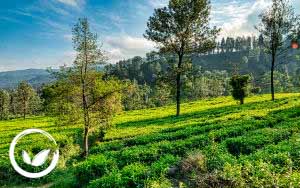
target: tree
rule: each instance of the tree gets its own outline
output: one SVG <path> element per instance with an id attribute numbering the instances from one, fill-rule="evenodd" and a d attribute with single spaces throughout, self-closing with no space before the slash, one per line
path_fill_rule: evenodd
<path id="1" fill-rule="evenodd" d="M 77 95 L 78 91 L 75 86 L 71 78 L 74 71 L 70 68 L 64 67 L 60 67 L 60 71 L 49 71 L 52 76 L 56 81 L 43 87 L 41 97 L 43 98 L 44 102 L 43 106 L 47 115 L 51 115 L 57 117 L 57 120 L 61 126 L 62 125 L 77 122 L 80 118 L 80 108 L 76 103 L 79 97 L 73 97 Z"/>
<path id="2" fill-rule="evenodd" d="M 20 82 L 16 91 L 16 98 L 17 106 L 17 110 L 23 117 L 25 120 L 27 114 L 31 114 L 39 109 L 41 102 L 40 104 L 40 100 L 36 92 L 32 87 L 31 85 L 24 81 Z"/>
<path id="3" fill-rule="evenodd" d="M 246 47 L 247 51 L 250 51 L 252 48 L 252 39 L 249 35 L 246 40 Z"/>
<path id="4" fill-rule="evenodd" d="M 290 34 L 291 36 L 291 32 L 295 25 L 297 17 L 295 17 L 293 8 L 289 5 L 289 0 L 272 0 L 272 6 L 266 11 L 260 15 L 261 23 L 255 28 L 261 33 L 260 40 L 260 44 L 264 39 L 264 47 L 266 52 L 271 55 L 271 93 L 273 102 L 275 100 L 274 77 L 274 72 L 279 55 L 280 56 L 285 54 L 287 50 L 285 45 L 285 41 Z"/>
<path id="5" fill-rule="evenodd" d="M 160 82 L 156 84 L 154 88 L 154 92 L 153 101 L 156 106 L 163 106 L 167 105 L 170 101 L 171 92 L 171 88 L 168 84 L 163 82 Z"/>
<path id="6" fill-rule="evenodd" d="M 16 90 L 12 89 L 14 90 L 9 90 L 9 97 L 10 95 L 9 104 L 9 113 L 15 116 L 17 113 L 17 109 L 16 111 L 17 105 L 17 94 Z"/>
<path id="7" fill-rule="evenodd" d="M 259 35 L 258 44 L 259 48 L 262 49 L 264 48 L 264 39 L 262 34 Z"/>
<path id="8" fill-rule="evenodd" d="M 116 80 L 104 80 L 101 74 L 96 71 L 99 64 L 103 64 L 106 59 L 102 50 L 98 47 L 97 40 L 97 35 L 91 32 L 88 20 L 85 18 L 80 18 L 78 22 L 73 29 L 73 44 L 77 54 L 74 64 L 74 72 L 70 75 L 71 83 L 75 85 L 72 89 L 74 94 L 73 99 L 74 103 L 78 101 L 78 107 L 81 109 L 84 127 L 83 144 L 83 155 L 87 158 L 89 149 L 89 133 L 99 125 L 102 133 L 109 123 L 109 118 L 119 109 L 120 99 L 118 92 L 122 89 L 121 84 Z"/>
<path id="9" fill-rule="evenodd" d="M 236 51 L 241 51 L 242 49 L 242 37 L 237 37 L 235 43 L 235 47 Z"/>
<path id="10" fill-rule="evenodd" d="M 225 44 L 226 51 L 227 53 L 232 52 L 233 52 L 234 47 L 235 43 L 234 45 L 235 42 L 233 38 L 229 37 L 227 37 Z"/>
<path id="11" fill-rule="evenodd" d="M 0 89 L 0 120 L 2 120 L 6 119 L 9 113 L 9 93 L 6 91 L 2 89 Z"/>
<path id="12" fill-rule="evenodd" d="M 176 110 L 176 115 L 180 116 L 181 82 L 181 77 L 183 72 L 182 70 L 185 56 L 194 53 L 204 53 L 209 51 L 215 47 L 215 42 L 216 36 L 219 30 L 215 28 L 211 29 L 209 25 L 210 15 L 210 2 L 207 0 L 170 0 L 168 6 L 166 7 L 155 9 L 154 15 L 149 18 L 147 25 L 147 29 L 144 35 L 146 39 L 153 41 L 158 44 L 161 52 L 165 52 L 175 54 L 178 58 L 176 70 L 176 101 L 177 105 Z"/>
<path id="13" fill-rule="evenodd" d="M 224 53 L 225 51 L 226 43 L 224 38 L 222 38 L 220 46 L 221 50 L 221 53 Z"/>
<path id="14" fill-rule="evenodd" d="M 232 85 L 232 95 L 235 100 L 239 100 L 241 105 L 244 104 L 244 98 L 247 97 L 249 91 L 249 87 L 250 77 L 249 75 L 235 75 L 231 78 L 230 83 L 231 87 Z"/>
<path id="15" fill-rule="evenodd" d="M 256 37 L 254 35 L 252 38 L 252 45 L 254 50 L 256 50 L 258 47 L 258 41 Z"/>
<path id="16" fill-rule="evenodd" d="M 149 97 L 151 90 L 151 88 L 147 85 L 146 84 L 142 85 L 137 85 L 139 84 L 135 81 L 133 81 L 125 91 L 123 94 L 123 102 L 125 110 L 132 110 L 141 109 L 145 108 L 150 107 L 149 102 Z"/>

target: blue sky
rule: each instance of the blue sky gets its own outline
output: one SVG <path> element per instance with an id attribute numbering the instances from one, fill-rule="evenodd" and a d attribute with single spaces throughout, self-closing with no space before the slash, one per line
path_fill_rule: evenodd
<path id="1" fill-rule="evenodd" d="M 32 68 L 44 68 L 51 67 L 56 68 L 64 64 L 71 65 L 75 55 L 72 48 L 71 33 L 72 26 L 74 25 L 79 17 L 86 17 L 90 20 L 93 31 L 98 33 L 99 37 L 99 42 L 103 43 L 103 49 L 107 52 L 111 63 L 137 55 L 144 56 L 146 52 L 154 49 L 154 44 L 143 38 L 147 20 L 152 15 L 154 8 L 165 6 L 168 0 L 2 0 L 0 3 L 0 71 L 14 70 Z M 257 22 L 257 17 L 259 13 L 269 5 L 269 0 L 212 0 L 212 25 L 216 25 L 222 28 L 221 36 L 253 35 L 257 34 L 253 27 Z M 293 5 L 296 9 L 300 9 L 300 5 L 299 0 L 292 0 Z"/>

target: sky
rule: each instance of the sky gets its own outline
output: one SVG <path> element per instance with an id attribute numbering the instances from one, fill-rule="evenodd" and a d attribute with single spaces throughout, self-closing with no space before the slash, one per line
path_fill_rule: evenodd
<path id="1" fill-rule="evenodd" d="M 148 52 L 155 49 L 155 44 L 143 38 L 148 18 L 152 15 L 155 8 L 159 8 L 167 5 L 168 0 L 0 0 L 0 71 L 6 71 L 33 68 L 57 68 L 63 65 L 71 65 L 76 54 L 73 49 L 71 30 L 80 17 L 87 17 L 91 24 L 92 31 L 98 34 L 99 42 L 109 58 L 109 63 L 114 63 L 120 60 L 130 58 L 137 55 L 144 56 Z M 212 4 L 211 19 L 211 25 L 217 26 L 222 29 L 219 37 L 233 36 L 249 36 L 257 34 L 253 26 L 258 23 L 258 15 L 270 5 L 270 0 L 211 0 Z M 296 12 L 300 13 L 300 0 L 291 0 Z"/>

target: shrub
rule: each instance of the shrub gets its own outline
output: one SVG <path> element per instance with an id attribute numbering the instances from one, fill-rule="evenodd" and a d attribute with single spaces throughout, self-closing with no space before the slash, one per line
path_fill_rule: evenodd
<path id="1" fill-rule="evenodd" d="M 198 188 L 207 187 L 232 187 L 232 182 L 230 181 L 224 181 L 219 175 L 216 171 L 209 171 L 207 164 L 208 164 L 207 157 L 205 156 L 200 152 L 194 152 L 190 154 L 180 162 L 180 179 L 189 187 L 200 187 Z"/>
<path id="2" fill-rule="evenodd" d="M 88 187 L 91 188 L 100 188 L 98 187 L 105 188 L 131 188 L 135 187 L 139 188 L 144 187 L 145 183 L 149 176 L 148 171 L 149 173 L 149 169 L 144 165 L 140 163 L 135 163 L 124 167 L 121 171 L 116 170 L 116 169 L 112 171 L 112 172 L 96 180 L 92 181 L 91 182 Z"/>
<path id="3" fill-rule="evenodd" d="M 110 171 L 115 168 L 116 168 L 116 164 L 115 161 L 108 159 L 104 156 L 103 155 L 99 155 L 97 156 L 93 156 L 89 157 L 86 161 L 83 162 L 78 164 L 75 168 L 75 175 L 77 180 L 80 185 L 84 185 L 88 184 L 90 180 L 93 180 L 98 178 L 102 176 L 106 173 Z"/>
<path id="4" fill-rule="evenodd" d="M 205 156 L 201 153 L 199 152 L 195 152 L 193 153 L 188 155 L 187 158 L 186 158 L 182 160 L 180 165 L 181 169 L 181 173 L 185 173 L 184 174 L 188 173 L 201 172 L 205 172 L 207 171 L 206 160 Z"/>
<path id="5" fill-rule="evenodd" d="M 172 184 L 170 180 L 166 178 L 163 177 L 158 179 L 152 180 L 150 180 L 146 182 L 146 187 L 149 188 L 168 188 L 172 187 Z"/>
<path id="6" fill-rule="evenodd" d="M 119 171 L 115 170 L 112 171 L 112 172 L 104 176 L 99 179 L 98 179 L 91 181 L 88 187 L 89 188 L 100 188 L 98 187 L 105 188 L 121 188 L 123 187 L 122 182 L 122 175 Z"/>
<path id="7" fill-rule="evenodd" d="M 157 161 L 153 163 L 152 164 L 150 168 L 151 170 L 151 177 L 161 177 L 165 175 L 166 175 L 170 167 L 175 165 L 179 160 L 181 158 L 177 157 L 173 156 L 173 155 L 168 154 L 164 156 L 163 156 Z"/>
<path id="8" fill-rule="evenodd" d="M 123 186 L 126 187 L 130 188 L 135 187 L 144 187 L 144 181 L 148 178 L 149 174 L 148 175 L 149 170 L 146 166 L 140 163 L 133 163 L 135 164 L 131 164 L 123 168 L 121 172 L 122 174 L 122 178 Z"/>
<path id="9" fill-rule="evenodd" d="M 247 97 L 247 96 L 249 92 L 249 85 L 248 87 L 250 80 L 250 76 L 248 75 L 236 75 L 232 77 L 230 81 L 230 85 L 232 86 L 232 95 L 235 100 L 239 100 L 240 102 L 240 104 L 244 104 L 244 98 Z"/>
<path id="10" fill-rule="evenodd" d="M 268 128 L 264 129 L 248 133 L 247 135 L 235 138 L 231 138 L 226 140 L 225 143 L 229 152 L 234 155 L 237 156 L 241 154 L 249 154 L 256 150 L 261 148 L 265 145 L 274 143 L 275 144 L 276 144 L 282 140 L 287 139 L 291 136 L 291 134 L 289 130 L 285 129 L 271 129 Z"/>

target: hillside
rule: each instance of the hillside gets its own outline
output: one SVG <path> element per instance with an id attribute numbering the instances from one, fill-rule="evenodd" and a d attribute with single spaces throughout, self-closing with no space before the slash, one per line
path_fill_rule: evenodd
<path id="1" fill-rule="evenodd" d="M 278 94 L 276 102 L 271 102 L 269 95 L 251 97 L 246 99 L 246 104 L 242 106 L 239 105 L 229 97 L 224 97 L 187 103 L 182 105 L 182 116 L 174 117 L 175 110 L 174 106 L 125 112 L 114 118 L 115 127 L 107 132 L 104 142 L 98 143 L 92 147 L 90 157 L 85 161 L 81 161 L 76 156 L 78 149 L 77 143 L 81 125 L 56 126 L 54 119 L 47 117 L 35 117 L 25 120 L 13 120 L 0 122 L 0 185 L 24 184 L 28 185 L 45 184 L 49 183 L 61 187 L 125 187 L 169 187 L 173 184 L 185 184 L 191 187 L 207 185 L 209 187 L 264 187 L 268 186 L 279 187 L 299 187 L 300 177 L 299 139 L 300 127 L 300 94 Z M 27 128 L 40 128 L 46 130 L 57 140 L 62 154 L 59 166 L 55 172 L 45 178 L 37 180 L 30 180 L 22 178 L 11 169 L 7 155 L 10 141 L 18 133 Z M 29 148 L 39 150 L 48 144 L 38 141 L 33 138 L 25 141 L 21 148 Z M 171 166 L 174 172 L 170 173 Z"/>
<path id="2" fill-rule="evenodd" d="M 192 58 L 194 64 L 199 65 L 205 70 L 225 70 L 230 73 L 234 72 L 235 66 L 241 73 L 246 74 L 252 74 L 255 78 L 259 78 L 266 72 L 270 71 L 270 62 L 268 54 L 261 54 L 259 50 L 257 49 L 255 50 L 236 52 L 231 52 L 215 54 L 203 55 L 204 56 L 198 55 L 194 55 Z M 289 62 L 284 64 L 280 66 L 278 70 L 282 69 L 289 72 L 290 74 L 294 74 L 295 71 L 299 69 L 299 57 L 300 51 L 296 50 L 290 53 L 286 56 L 290 57 Z"/>
<path id="3" fill-rule="evenodd" d="M 50 75 L 46 70 L 42 69 L 29 69 L 25 70 L 21 70 L 4 72 L 0 72 L 0 80 L 1 80 L 0 84 L 0 88 L 15 88 L 21 80 L 22 81 L 28 81 L 32 86 L 37 87 L 45 83 L 49 83 L 52 79 Z"/>

